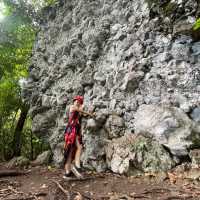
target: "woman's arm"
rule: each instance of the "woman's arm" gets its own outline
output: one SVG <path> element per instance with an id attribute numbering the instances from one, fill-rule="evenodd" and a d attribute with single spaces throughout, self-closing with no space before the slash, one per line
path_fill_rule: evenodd
<path id="1" fill-rule="evenodd" d="M 90 115 L 88 116 L 94 117 L 96 115 L 93 113 L 91 113 L 83 111 L 78 111 L 84 115 Z"/>
<path id="2" fill-rule="evenodd" d="M 92 117 L 96 116 L 94 114 L 84 111 L 83 110 L 83 106 L 82 106 L 79 108 L 73 105 L 70 107 L 70 111 L 77 111 L 82 114 L 85 115 L 87 115 Z"/>

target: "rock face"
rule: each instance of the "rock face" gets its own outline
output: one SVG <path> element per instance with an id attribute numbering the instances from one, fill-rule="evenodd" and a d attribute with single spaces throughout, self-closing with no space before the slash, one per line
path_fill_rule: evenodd
<path id="1" fill-rule="evenodd" d="M 200 42 L 194 41 L 190 30 L 196 18 L 199 14 L 199 6 L 196 0 L 187 0 L 177 1 L 137 0 L 133 1 L 129 0 L 118 1 L 114 0 L 99 0 L 95 1 L 77 0 L 61 0 L 53 7 L 46 8 L 43 13 L 43 22 L 41 23 L 33 51 L 32 62 L 29 70 L 30 74 L 23 91 L 24 100 L 30 103 L 30 113 L 33 119 L 33 132 L 49 141 L 53 154 L 53 159 L 56 164 L 62 163 L 62 151 L 59 145 L 63 140 L 64 125 L 63 116 L 66 104 L 70 104 L 74 95 L 84 95 L 86 109 L 92 107 L 97 114 L 96 120 L 87 119 L 83 129 L 85 141 L 89 141 L 85 147 L 83 158 L 84 163 L 100 171 L 105 169 L 110 164 L 106 162 L 106 140 L 121 137 L 126 133 L 135 132 L 135 114 L 141 104 L 154 105 L 165 105 L 171 107 L 177 107 L 178 109 L 173 108 L 179 116 L 172 117 L 174 121 L 169 121 L 170 125 L 163 125 L 170 136 L 170 141 L 168 147 L 172 149 L 173 143 L 171 128 L 172 132 L 180 127 L 182 134 L 191 135 L 191 123 L 199 123 L 197 111 L 192 110 L 200 105 L 200 72 L 199 68 L 200 56 Z M 180 140 L 178 146 L 185 150 L 186 140 L 184 139 L 184 146 Z M 183 120 L 186 125 L 182 126 L 177 120 Z M 192 115 L 192 122 L 185 115 Z M 160 107 L 159 115 L 164 116 Z M 180 150 L 181 155 L 188 152 Z M 158 140 L 162 144 L 167 142 Z M 200 129 L 197 125 L 196 131 Z"/>

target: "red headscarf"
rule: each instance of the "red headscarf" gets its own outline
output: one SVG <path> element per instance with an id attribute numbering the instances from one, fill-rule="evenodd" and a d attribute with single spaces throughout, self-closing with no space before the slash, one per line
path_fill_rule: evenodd
<path id="1" fill-rule="evenodd" d="M 84 100 L 83 96 L 75 96 L 73 99 L 73 101 L 77 100 L 80 104 L 83 104 L 83 100 Z"/>

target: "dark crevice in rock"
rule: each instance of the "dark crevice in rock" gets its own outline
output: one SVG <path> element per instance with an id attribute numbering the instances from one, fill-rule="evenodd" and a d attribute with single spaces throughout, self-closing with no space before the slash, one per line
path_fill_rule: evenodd
<path id="1" fill-rule="evenodd" d="M 163 146 L 163 147 L 169 154 L 171 158 L 177 162 L 176 165 L 177 167 L 177 165 L 181 165 L 183 163 L 187 162 L 191 163 L 191 159 L 189 155 L 181 156 L 179 156 L 176 158 L 177 157 L 173 155 L 169 148 L 164 145 Z"/>
<path id="2" fill-rule="evenodd" d="M 187 112 L 187 116 L 192 120 L 193 120 L 192 114 L 195 108 L 197 108 L 197 106 L 196 106 L 192 108 Z"/>
<path id="3" fill-rule="evenodd" d="M 174 155 L 173 155 L 168 147 L 164 145 L 162 145 L 163 147 L 169 154 L 172 159 L 174 158 Z"/>
<path id="4" fill-rule="evenodd" d="M 179 165 L 180 164 L 188 162 L 187 163 L 189 162 L 190 164 L 192 162 L 190 156 L 188 155 L 184 156 L 179 157 L 180 161 Z"/>

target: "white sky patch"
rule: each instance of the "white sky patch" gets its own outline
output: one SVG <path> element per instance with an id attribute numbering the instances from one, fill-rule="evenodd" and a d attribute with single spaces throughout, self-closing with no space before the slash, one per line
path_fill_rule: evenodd
<path id="1" fill-rule="evenodd" d="M 6 17 L 3 15 L 3 13 L 5 9 L 5 5 L 1 2 L 0 3 L 0 21 L 4 19 L 2 18 Z"/>

